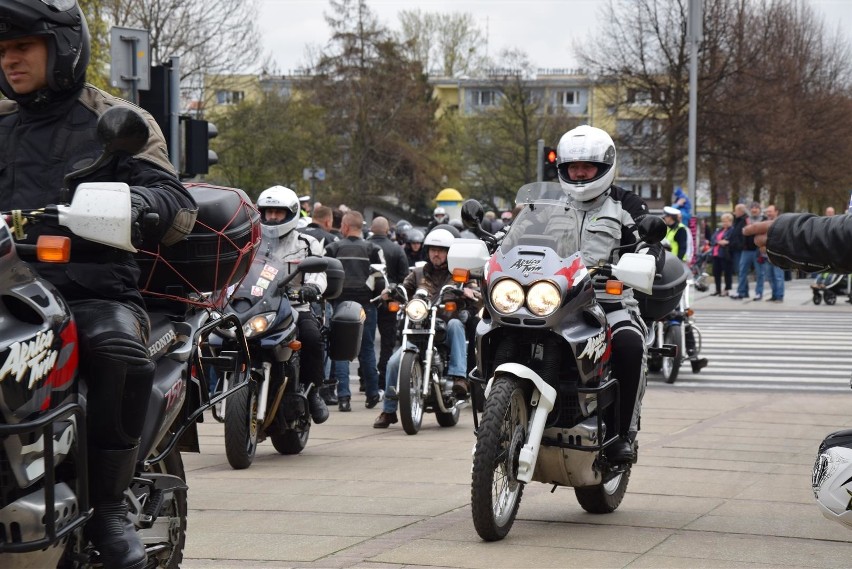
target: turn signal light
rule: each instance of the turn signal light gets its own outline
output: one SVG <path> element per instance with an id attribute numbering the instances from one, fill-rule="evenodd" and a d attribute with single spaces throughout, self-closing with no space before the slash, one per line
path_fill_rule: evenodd
<path id="1" fill-rule="evenodd" d="M 400 303 L 396 301 L 389 301 L 387 304 L 387 308 L 388 312 L 395 313 L 399 311 L 400 309 Z"/>
<path id="2" fill-rule="evenodd" d="M 448 312 L 452 312 L 457 310 L 457 305 L 455 301 L 449 301 L 444 303 L 444 310 Z"/>
<path id="3" fill-rule="evenodd" d="M 691 317 L 694 315 L 694 311 L 692 308 L 688 308 L 686 311 L 686 315 L 687 317 Z"/>
<path id="4" fill-rule="evenodd" d="M 65 263 L 69 262 L 71 245 L 70 238 L 65 236 L 57 236 L 43 235 L 38 237 L 37 246 L 37 257 L 39 261 L 49 263 Z"/>
<path id="5" fill-rule="evenodd" d="M 301 349 L 302 345 L 301 341 L 295 340 L 291 340 L 293 341 L 289 342 L 288 347 L 294 351 L 298 351 Z"/>
<path id="6" fill-rule="evenodd" d="M 623 292 L 623 282 L 618 280 L 607 280 L 605 290 L 607 294 L 616 295 L 621 295 Z"/>
<path id="7" fill-rule="evenodd" d="M 452 280 L 457 283 L 465 283 L 469 280 L 470 276 L 470 271 L 466 269 L 457 268 L 453 270 L 452 276 Z"/>

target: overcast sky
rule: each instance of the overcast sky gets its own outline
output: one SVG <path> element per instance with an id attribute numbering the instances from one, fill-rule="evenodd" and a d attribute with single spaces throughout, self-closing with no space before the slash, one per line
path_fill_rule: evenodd
<path id="1" fill-rule="evenodd" d="M 598 14 L 602 0 L 368 0 L 367 5 L 388 28 L 399 30 L 398 11 L 418 9 L 425 12 L 452 12 L 471 13 L 482 31 L 488 31 L 488 54 L 495 55 L 505 48 L 519 48 L 527 53 L 535 68 L 572 68 L 577 66 L 572 47 L 575 40 L 583 41 L 603 26 L 599 21 Z M 331 33 L 323 15 L 330 8 L 327 0 L 260 0 L 260 24 L 265 51 L 273 56 L 280 72 L 286 73 L 306 64 L 305 45 L 311 45 L 319 49 L 326 44 Z M 852 0 L 808 0 L 819 16 L 824 16 L 829 30 L 833 32 L 836 26 L 845 31 L 847 37 L 852 38 Z"/>

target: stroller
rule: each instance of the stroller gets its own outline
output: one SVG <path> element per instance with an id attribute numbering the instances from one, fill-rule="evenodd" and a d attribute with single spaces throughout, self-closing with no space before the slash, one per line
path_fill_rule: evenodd
<path id="1" fill-rule="evenodd" d="M 849 275 L 828 272 L 824 272 L 817 275 L 815 282 L 811 284 L 813 295 L 813 303 L 818 306 L 824 300 L 827 305 L 835 305 L 838 295 L 846 295 L 850 297 L 850 302 L 852 302 L 852 292 L 849 287 Z"/>
<path id="2" fill-rule="evenodd" d="M 707 280 L 709 276 L 705 270 L 705 266 L 710 259 L 711 251 L 708 247 L 706 251 L 696 254 L 690 266 L 691 275 L 696 291 L 701 292 L 705 292 L 710 288 Z"/>

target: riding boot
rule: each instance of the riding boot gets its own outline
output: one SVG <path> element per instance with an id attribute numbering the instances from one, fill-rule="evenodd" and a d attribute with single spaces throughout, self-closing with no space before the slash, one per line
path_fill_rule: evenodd
<path id="1" fill-rule="evenodd" d="M 307 397 L 311 418 L 315 424 L 320 424 L 325 422 L 329 417 L 329 410 L 319 391 L 321 387 L 314 385 L 308 392 Z"/>
<path id="2" fill-rule="evenodd" d="M 129 486 L 133 477 L 139 445 L 129 449 L 119 450 L 105 450 L 90 447 L 89 462 L 89 474 L 91 501 L 95 512 L 86 527 L 86 532 L 99 554 L 99 561 L 107 569 L 141 569 L 145 566 L 147 559 L 145 548 L 128 517 L 128 507 L 124 493 Z"/>

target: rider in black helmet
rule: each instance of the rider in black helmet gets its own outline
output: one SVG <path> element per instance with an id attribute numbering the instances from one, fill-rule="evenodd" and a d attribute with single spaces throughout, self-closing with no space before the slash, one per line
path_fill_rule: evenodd
<path id="1" fill-rule="evenodd" d="M 80 347 L 80 372 L 88 387 L 87 410 L 90 495 L 95 514 L 85 527 L 104 567 L 141 569 L 146 563 L 146 551 L 128 516 L 124 493 L 133 477 L 139 446 L 155 369 L 147 348 L 150 324 L 138 286 L 139 270 L 132 254 L 72 237 L 72 262 L 65 264 L 32 263 L 38 273 L 59 288 L 75 317 Z M 98 118 L 110 107 L 129 104 L 85 83 L 91 45 L 87 25 L 76 0 L 0 0 L 0 90 L 7 98 L 0 105 L 0 210 L 31 209 L 59 203 L 64 175 L 92 164 L 104 149 L 95 134 Z M 96 171 L 73 180 L 72 193 L 79 182 L 102 181 L 125 182 L 131 187 L 131 219 L 138 222 L 148 211 L 159 215 L 157 227 L 144 226 L 150 243 L 175 244 L 191 231 L 197 209 L 169 162 L 165 142 L 154 120 L 140 108 L 134 108 L 149 120 L 149 142 L 136 156 L 117 156 Z M 35 242 L 41 229 L 28 225 L 25 243 Z"/>

